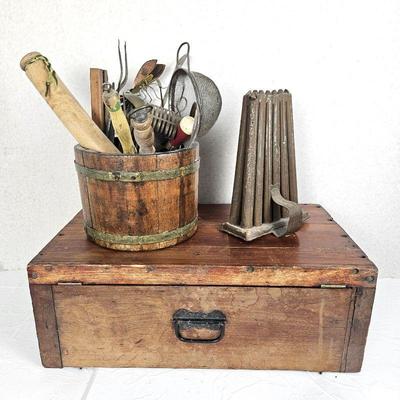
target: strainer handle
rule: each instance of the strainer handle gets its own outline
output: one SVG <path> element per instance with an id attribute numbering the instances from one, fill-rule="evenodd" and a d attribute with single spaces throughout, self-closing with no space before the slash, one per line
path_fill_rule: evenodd
<path id="1" fill-rule="evenodd" d="M 187 71 L 190 72 L 190 60 L 189 56 L 190 48 L 190 44 L 187 42 L 183 42 L 179 47 L 177 51 L 176 62 L 176 69 L 182 68 L 186 60 L 187 67 Z M 187 46 L 187 50 L 185 54 L 180 57 L 180 53 L 181 49 L 186 45 Z"/>

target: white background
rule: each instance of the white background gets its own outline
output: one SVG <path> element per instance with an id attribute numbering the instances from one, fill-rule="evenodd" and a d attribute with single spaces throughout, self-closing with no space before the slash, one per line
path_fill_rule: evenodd
<path id="1" fill-rule="evenodd" d="M 0 269 L 22 269 L 30 259 L 80 208 L 77 180 L 73 165 L 73 139 L 45 104 L 19 67 L 19 60 L 27 52 L 37 50 L 48 56 L 57 72 L 84 106 L 89 110 L 89 66 L 107 68 L 112 79 L 118 80 L 117 38 L 128 41 L 130 81 L 143 61 L 155 57 L 169 66 L 167 79 L 173 68 L 176 49 L 181 42 L 187 40 L 192 44 L 192 67 L 214 79 L 221 91 L 223 104 L 221 116 L 214 128 L 201 142 L 200 198 L 202 202 L 230 202 L 234 169 L 242 95 L 249 89 L 289 88 L 294 98 L 295 130 L 300 201 L 321 203 L 355 240 L 379 267 L 382 277 L 400 277 L 397 262 L 398 244 L 400 240 L 399 216 L 400 190 L 400 1 L 394 1 L 229 1 L 107 1 L 1 0 L 0 31 L 1 122 L 0 149 L 1 164 L 0 251 Z"/>

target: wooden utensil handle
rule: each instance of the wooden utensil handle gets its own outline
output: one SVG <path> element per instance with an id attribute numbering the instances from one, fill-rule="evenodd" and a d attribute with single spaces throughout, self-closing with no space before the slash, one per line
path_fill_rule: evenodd
<path id="1" fill-rule="evenodd" d="M 114 130 L 120 141 L 123 149 L 123 153 L 128 154 L 133 154 L 137 152 L 135 147 L 133 141 L 129 125 L 124 113 L 121 107 L 119 95 L 116 90 L 111 89 L 104 91 L 102 95 L 103 101 L 109 113 L 112 123 Z"/>
<path id="2" fill-rule="evenodd" d="M 152 119 L 153 119 L 151 115 L 149 115 L 148 119 L 141 123 L 135 122 L 132 118 L 131 123 L 134 129 L 134 136 L 137 143 L 139 147 L 139 154 L 151 154 L 155 153 L 154 140 L 154 131 L 152 125 Z"/>
<path id="3" fill-rule="evenodd" d="M 52 68 L 46 57 L 37 52 L 32 52 L 25 55 L 21 60 L 20 65 L 23 70 L 41 95 L 52 109 L 57 116 L 78 142 L 83 147 L 101 152 L 110 153 L 121 153 L 96 125 L 83 108 L 75 98 Z"/>

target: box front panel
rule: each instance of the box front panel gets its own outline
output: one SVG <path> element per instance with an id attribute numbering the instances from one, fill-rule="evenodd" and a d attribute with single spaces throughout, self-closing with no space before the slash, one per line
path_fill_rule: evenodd
<path id="1" fill-rule="evenodd" d="M 342 356 L 347 345 L 349 322 L 353 309 L 353 289 L 341 289 L 250 287 L 142 286 L 60 286 L 53 287 L 63 366 L 81 367 L 155 367 L 286 369 L 322 371 L 341 371 Z M 226 321 L 217 318 L 222 315 Z"/>

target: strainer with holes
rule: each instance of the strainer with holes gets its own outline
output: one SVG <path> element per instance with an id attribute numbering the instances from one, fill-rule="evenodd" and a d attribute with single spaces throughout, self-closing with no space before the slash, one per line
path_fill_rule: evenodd
<path id="1" fill-rule="evenodd" d="M 189 115 L 194 116 L 194 129 L 189 141 L 185 143 L 185 147 L 190 147 L 195 140 L 197 136 L 204 136 L 212 127 L 215 123 L 221 111 L 222 101 L 220 93 L 214 82 L 206 76 L 200 73 L 191 71 L 189 58 L 190 46 L 188 42 L 184 42 L 179 47 L 177 53 L 177 63 L 168 88 L 169 108 L 181 117 Z M 180 52 L 185 45 L 187 49 L 186 54 L 180 56 Z M 183 68 L 186 61 L 187 68 Z"/>

